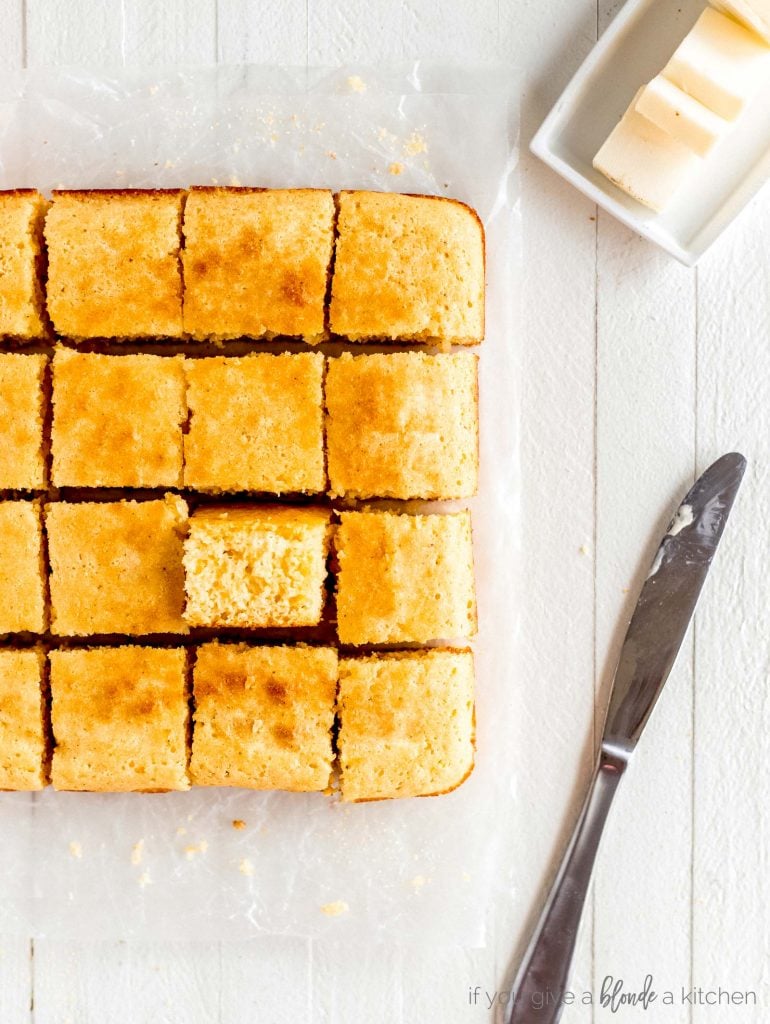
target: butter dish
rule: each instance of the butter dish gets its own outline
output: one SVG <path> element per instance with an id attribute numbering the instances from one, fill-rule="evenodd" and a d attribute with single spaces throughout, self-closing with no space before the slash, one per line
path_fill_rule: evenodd
<path id="1" fill-rule="evenodd" d="M 747 107 L 726 138 L 715 145 L 687 186 L 682 188 L 661 212 L 653 212 L 620 190 L 592 166 L 592 160 L 642 87 L 657 77 L 707 6 L 705 0 L 683 0 L 676 4 L 661 0 L 631 0 L 623 7 L 558 100 L 531 143 L 532 152 L 600 206 L 636 232 L 655 243 L 684 264 L 692 267 L 742 210 L 770 176 L 770 88 L 765 88 Z"/>

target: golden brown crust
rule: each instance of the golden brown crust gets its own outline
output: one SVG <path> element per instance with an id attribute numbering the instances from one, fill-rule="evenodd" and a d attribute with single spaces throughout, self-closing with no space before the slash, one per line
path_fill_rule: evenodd
<path id="1" fill-rule="evenodd" d="M 135 646 L 51 652 L 52 727 L 56 744 L 52 762 L 52 783 L 56 789 L 99 791 L 166 791 L 190 788 L 186 767 L 186 724 L 188 712 L 185 677 L 186 653 L 181 649 L 157 649 Z"/>

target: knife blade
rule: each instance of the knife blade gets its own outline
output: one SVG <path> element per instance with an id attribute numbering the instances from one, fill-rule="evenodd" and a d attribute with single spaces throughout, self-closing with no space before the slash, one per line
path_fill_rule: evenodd
<path id="1" fill-rule="evenodd" d="M 574 947 L 601 837 L 616 792 L 630 758 L 660 694 L 682 644 L 746 469 L 746 459 L 738 453 L 730 453 L 715 461 L 696 482 L 681 503 L 662 540 L 645 581 L 627 631 L 616 671 L 597 764 L 586 799 L 539 919 L 510 989 L 511 1001 L 497 1004 L 496 1021 L 511 1024 L 555 1024 L 561 1017 Z"/>

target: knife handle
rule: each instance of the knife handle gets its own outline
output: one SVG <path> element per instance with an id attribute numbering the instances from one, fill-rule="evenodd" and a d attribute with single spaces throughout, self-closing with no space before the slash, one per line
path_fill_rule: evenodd
<path id="1" fill-rule="evenodd" d="M 616 791 L 626 765 L 626 759 L 602 751 L 595 771 L 588 794 L 538 923 L 511 990 L 511 1001 L 502 1007 L 496 1018 L 499 1024 L 555 1024 L 561 1017 L 578 930 L 603 829 Z"/>

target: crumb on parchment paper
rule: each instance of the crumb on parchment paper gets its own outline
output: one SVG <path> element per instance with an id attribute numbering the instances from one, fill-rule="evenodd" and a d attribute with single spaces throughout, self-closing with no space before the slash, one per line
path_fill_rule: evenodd
<path id="1" fill-rule="evenodd" d="M 82 847 L 80 842 L 74 840 L 69 843 L 68 847 L 70 855 L 74 858 L 78 859 L 82 859 Z"/>
<path id="2" fill-rule="evenodd" d="M 131 855 L 131 864 L 136 866 L 142 863 L 144 848 L 144 839 L 140 839 L 132 846 Z"/>
<path id="3" fill-rule="evenodd" d="M 254 867 L 252 862 L 249 858 L 245 858 L 240 861 L 238 869 L 240 873 L 248 877 L 253 876 L 254 872 Z"/>
<path id="4" fill-rule="evenodd" d="M 424 137 L 417 132 L 413 132 L 405 141 L 403 145 L 403 150 L 406 155 L 412 156 L 427 152 L 428 147 Z"/>
<path id="5" fill-rule="evenodd" d="M 238 830 L 242 830 L 246 828 L 246 822 L 241 819 L 232 819 L 232 825 L 233 829 Z"/>
<path id="6" fill-rule="evenodd" d="M 342 900 L 338 900 L 322 905 L 320 909 L 326 916 L 341 916 L 349 911 L 349 906 L 347 902 Z"/>
<path id="7" fill-rule="evenodd" d="M 396 176 L 401 175 L 404 171 L 404 164 L 399 162 L 394 162 L 390 164 L 388 169 L 390 174 Z"/>
<path id="8" fill-rule="evenodd" d="M 359 75 L 352 75 L 347 78 L 347 83 L 348 87 L 351 92 L 362 93 L 366 92 L 367 86 L 364 80 Z"/>
<path id="9" fill-rule="evenodd" d="M 208 848 L 208 844 L 206 840 L 201 840 L 197 843 L 188 845 L 184 850 L 185 856 L 187 860 L 192 860 L 198 853 L 205 854 Z"/>
<path id="10" fill-rule="evenodd" d="M 141 888 L 144 888 L 149 885 L 152 884 L 152 880 L 150 876 L 150 872 L 146 870 L 138 877 L 138 883 Z"/>

